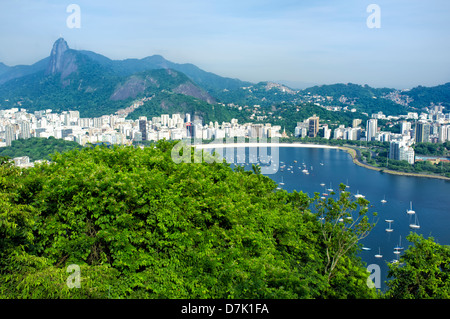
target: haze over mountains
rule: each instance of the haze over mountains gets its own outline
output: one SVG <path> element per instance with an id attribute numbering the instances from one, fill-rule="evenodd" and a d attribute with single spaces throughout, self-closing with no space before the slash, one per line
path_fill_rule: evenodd
<path id="1" fill-rule="evenodd" d="M 373 111 L 378 108 L 388 114 L 404 112 L 408 108 L 416 109 L 439 103 L 450 108 L 450 83 L 430 88 L 418 87 L 405 92 L 387 88 L 380 89 L 354 84 L 340 84 L 316 86 L 302 90 L 294 90 L 284 85 L 267 82 L 261 82 L 257 84 L 220 76 L 203 70 L 192 64 L 181 64 L 172 62 L 159 55 L 155 55 L 140 59 L 113 60 L 91 51 L 71 49 L 63 38 L 59 38 L 54 44 L 49 57 L 30 65 L 7 66 L 0 62 L 0 109 L 20 106 L 30 111 L 50 108 L 56 111 L 70 110 L 79 110 L 82 116 L 98 116 L 113 113 L 120 109 L 128 106 L 136 98 L 153 97 L 153 112 L 163 112 L 176 111 L 180 112 L 189 111 L 202 116 L 209 112 L 224 113 L 226 109 L 213 107 L 217 102 L 228 103 L 266 104 L 281 103 L 297 103 L 305 101 L 304 97 L 313 94 L 331 97 L 336 103 L 352 105 L 360 111 Z"/>

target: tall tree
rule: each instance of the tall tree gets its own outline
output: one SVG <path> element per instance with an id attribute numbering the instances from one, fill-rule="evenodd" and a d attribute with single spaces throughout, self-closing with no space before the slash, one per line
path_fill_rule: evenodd
<path id="1" fill-rule="evenodd" d="M 370 222 L 367 215 L 369 202 L 361 197 L 357 198 L 354 202 L 350 200 L 350 193 L 345 190 L 347 185 L 339 184 L 339 199 L 335 200 L 330 197 L 323 199 L 318 199 L 319 194 L 316 194 L 316 203 L 315 207 L 318 217 L 321 222 L 321 232 L 325 246 L 326 260 L 324 270 L 329 282 L 335 274 L 335 269 L 342 257 L 346 256 L 350 252 L 356 248 L 357 243 L 368 235 L 375 225 L 375 222 Z M 376 213 L 372 215 L 375 217 Z"/>
<path id="2" fill-rule="evenodd" d="M 446 299 L 450 298 L 450 247 L 437 244 L 432 237 L 426 238 L 416 233 L 410 233 L 407 238 L 412 244 L 399 259 L 399 262 L 388 264 L 389 268 L 388 277 L 394 278 L 386 284 L 389 289 L 386 294 L 386 297 L 400 299 Z"/>

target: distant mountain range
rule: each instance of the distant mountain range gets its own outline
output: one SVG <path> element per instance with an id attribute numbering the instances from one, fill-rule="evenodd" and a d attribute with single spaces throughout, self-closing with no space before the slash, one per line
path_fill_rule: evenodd
<path id="1" fill-rule="evenodd" d="M 31 65 L 21 65 L 10 67 L 0 62 L 0 109 L 15 107 L 23 107 L 30 111 L 50 108 L 56 111 L 71 110 L 79 110 L 82 116 L 89 117 L 111 114 L 130 105 L 136 99 L 146 97 L 151 98 L 136 115 L 154 116 L 162 113 L 173 112 L 190 112 L 207 120 L 227 118 L 232 113 L 221 104 L 260 105 L 269 107 L 275 104 L 288 103 L 298 105 L 305 102 L 311 102 L 310 96 L 317 95 L 326 96 L 325 103 L 356 108 L 360 112 L 371 112 L 382 111 L 386 114 L 397 114 L 441 103 L 445 108 L 450 109 L 450 83 L 432 87 L 418 87 L 404 91 L 387 88 L 378 89 L 351 83 L 315 86 L 301 90 L 294 90 L 285 85 L 269 82 L 252 83 L 220 76 L 203 70 L 192 64 L 180 64 L 169 61 L 158 54 L 141 59 L 113 60 L 91 51 L 70 49 L 66 41 L 61 37 L 53 45 L 50 56 Z"/>
<path id="2" fill-rule="evenodd" d="M 134 99 L 143 95 L 150 96 L 163 92 L 185 95 L 187 104 L 194 102 L 190 97 L 213 105 L 216 101 L 207 91 L 228 89 L 232 90 L 248 83 L 239 80 L 222 77 L 202 70 L 191 64 L 177 64 L 166 60 L 160 56 L 152 56 L 142 59 L 112 60 L 91 51 L 79 51 L 70 49 L 64 39 L 60 38 L 54 44 L 49 57 L 29 66 L 22 65 L 12 68 L 0 63 L 0 107 L 5 108 L 19 105 L 31 111 L 44 108 L 50 108 L 58 110 L 71 109 L 78 110 L 86 116 L 97 116 L 114 112 L 130 103 Z"/>

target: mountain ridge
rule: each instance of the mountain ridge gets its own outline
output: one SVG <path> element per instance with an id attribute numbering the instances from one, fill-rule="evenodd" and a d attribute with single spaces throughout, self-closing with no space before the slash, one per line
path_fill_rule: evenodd
<path id="1" fill-rule="evenodd" d="M 210 103 L 216 103 L 215 99 L 206 91 L 193 82 L 189 77 L 178 71 L 167 68 L 147 67 L 141 65 L 137 68 L 140 72 L 131 69 L 129 60 L 116 62 L 96 53 L 89 51 L 80 51 L 71 49 L 63 38 L 59 38 L 54 44 L 48 57 L 31 66 L 9 67 L 5 65 L 0 65 L 0 81 L 0 96 L 4 101 L 0 101 L 0 108 L 10 107 L 15 104 L 33 110 L 43 106 L 62 110 L 69 109 L 80 109 L 84 115 L 91 115 L 97 109 L 113 113 L 133 99 L 143 95 L 149 95 L 158 94 L 158 90 L 166 90 L 178 94 L 192 97 Z M 166 61 L 163 57 L 159 57 L 160 62 Z M 85 102 L 86 107 L 79 106 Z M 162 72 L 157 70 L 167 70 Z"/>
<path id="2" fill-rule="evenodd" d="M 216 104 L 263 105 L 273 108 L 281 104 L 299 105 L 306 102 L 313 103 L 312 95 L 320 95 L 326 98 L 324 105 L 335 105 L 343 107 L 355 108 L 359 111 L 369 113 L 381 111 L 388 115 L 396 115 L 411 110 L 416 110 L 440 103 L 448 110 L 450 109 L 450 82 L 445 84 L 433 87 L 418 87 L 408 90 L 399 90 L 388 88 L 373 88 L 369 86 L 349 83 L 340 83 L 315 86 L 303 89 L 293 89 L 284 84 L 268 81 L 253 83 L 225 77 L 205 71 L 190 63 L 181 64 L 172 62 L 159 55 L 154 55 L 139 59 L 114 60 L 92 51 L 71 49 L 62 37 L 55 41 L 49 56 L 31 65 L 21 65 L 10 67 L 0 62 L 0 109 L 20 106 L 32 110 L 51 107 L 56 110 L 79 109 L 84 116 L 97 116 L 100 111 L 114 113 L 119 109 L 129 106 L 133 99 L 160 93 L 164 90 L 181 96 L 174 100 L 182 104 L 197 105 L 191 98 L 197 99 L 212 105 Z M 184 82 L 171 83 L 173 79 L 167 76 L 171 72 L 184 79 Z M 161 106 L 174 103 L 162 99 Z M 158 73 L 157 70 L 166 70 L 166 73 Z M 154 85 L 154 81 L 159 82 L 159 87 Z M 165 97 L 173 100 L 172 96 L 165 95 Z M 191 97 L 183 100 L 182 95 Z M 156 71 L 153 75 L 145 72 Z M 202 105 L 203 115 L 206 108 Z"/>

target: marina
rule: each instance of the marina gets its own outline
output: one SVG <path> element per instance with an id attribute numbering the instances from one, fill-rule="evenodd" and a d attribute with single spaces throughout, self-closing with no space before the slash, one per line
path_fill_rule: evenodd
<path id="1" fill-rule="evenodd" d="M 326 148 L 279 147 L 279 158 L 287 168 L 292 166 L 290 171 L 279 169 L 271 174 L 264 174 L 278 183 L 279 188 L 290 192 L 294 190 L 305 192 L 312 198 L 317 191 L 322 199 L 330 197 L 337 199 L 339 195 L 339 184 L 351 185 L 351 189 L 347 188 L 353 195 L 353 199 L 364 198 L 369 201 L 369 213 L 377 212 L 376 225 L 369 235 L 361 241 L 362 247 L 367 248 L 361 250 L 360 257 L 367 265 L 376 264 L 380 266 L 382 282 L 380 289 L 384 289 L 388 270 L 387 263 L 398 262 L 409 244 L 406 238 L 410 232 L 417 232 L 426 238 L 431 236 L 439 243 L 443 245 L 450 245 L 450 196 L 450 182 L 443 180 L 387 174 L 363 168 L 354 164 L 349 154 L 341 150 Z M 314 167 L 307 175 L 302 172 L 304 167 Z M 251 169 L 251 164 L 245 164 L 247 169 Z M 401 244 L 405 249 L 397 249 Z"/>

